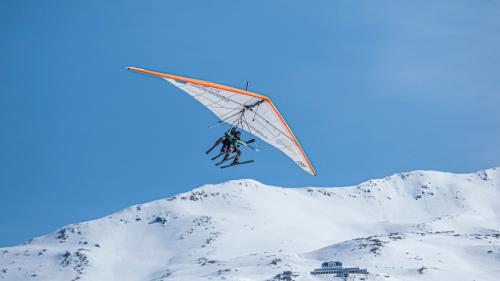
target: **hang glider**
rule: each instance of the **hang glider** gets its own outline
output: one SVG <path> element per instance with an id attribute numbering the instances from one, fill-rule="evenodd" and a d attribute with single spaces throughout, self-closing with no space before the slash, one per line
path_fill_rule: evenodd
<path id="1" fill-rule="evenodd" d="M 269 97 L 243 90 L 205 81 L 199 80 L 168 74 L 132 67 L 127 67 L 128 70 L 159 77 L 164 79 L 185 92 L 197 100 L 215 114 L 219 119 L 219 123 L 228 123 L 256 136 L 281 151 L 290 158 L 303 170 L 312 175 L 317 175 L 303 149 L 280 113 Z"/>

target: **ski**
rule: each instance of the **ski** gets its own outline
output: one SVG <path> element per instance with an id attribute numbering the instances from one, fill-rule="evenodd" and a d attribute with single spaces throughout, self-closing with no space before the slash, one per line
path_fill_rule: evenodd
<path id="1" fill-rule="evenodd" d="M 207 155 L 216 147 L 222 142 L 222 138 L 218 139 L 220 140 L 217 140 L 213 146 L 205 152 Z"/>
<path id="2" fill-rule="evenodd" d="M 253 160 L 247 160 L 249 161 L 245 161 L 237 163 L 232 163 L 228 165 L 222 166 L 221 165 L 221 169 L 223 169 L 234 166 L 238 166 L 239 165 L 252 163 L 255 161 Z"/>
<path id="3" fill-rule="evenodd" d="M 214 146 L 207 150 L 207 151 L 204 153 L 208 155 L 217 145 L 214 145 Z"/>
<path id="4" fill-rule="evenodd" d="M 226 159 L 223 159 L 223 160 L 215 164 L 217 166 L 218 166 L 227 161 L 234 159 L 236 156 L 232 156 Z"/>
<path id="5" fill-rule="evenodd" d="M 221 156 L 225 154 L 226 154 L 226 152 L 222 152 L 220 153 L 214 157 L 210 159 L 213 160 L 211 161 L 215 160 Z"/>

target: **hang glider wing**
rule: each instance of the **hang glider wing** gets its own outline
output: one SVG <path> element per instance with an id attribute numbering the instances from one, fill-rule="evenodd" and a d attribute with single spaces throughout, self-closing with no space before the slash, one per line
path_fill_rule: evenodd
<path id="1" fill-rule="evenodd" d="M 314 169 L 298 141 L 285 121 L 269 97 L 262 95 L 226 86 L 205 81 L 151 71 L 132 67 L 128 67 L 129 70 L 145 74 L 161 77 L 187 93 L 197 100 L 211 111 L 219 118 L 219 122 L 223 122 L 234 125 L 258 137 L 283 152 L 305 171 L 316 176 Z"/>

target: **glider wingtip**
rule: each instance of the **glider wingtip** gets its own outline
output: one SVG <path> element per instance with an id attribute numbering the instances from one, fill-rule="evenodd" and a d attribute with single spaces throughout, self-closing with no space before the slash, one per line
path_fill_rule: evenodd
<path id="1" fill-rule="evenodd" d="M 311 166 L 313 165 L 309 165 L 309 170 L 307 172 L 313 176 L 317 176 L 316 170 Z"/>

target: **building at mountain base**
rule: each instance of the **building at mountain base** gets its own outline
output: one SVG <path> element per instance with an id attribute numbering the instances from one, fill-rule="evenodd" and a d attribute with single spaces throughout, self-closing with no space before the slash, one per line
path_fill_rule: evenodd
<path id="1" fill-rule="evenodd" d="M 368 274 L 368 273 L 367 269 L 361 269 L 358 267 L 348 267 L 344 268 L 341 262 L 335 261 L 327 261 L 329 262 L 324 262 L 321 264 L 321 268 L 315 269 L 310 273 L 313 275 L 333 274 L 337 277 L 346 277 L 350 275 L 348 274 Z"/>

